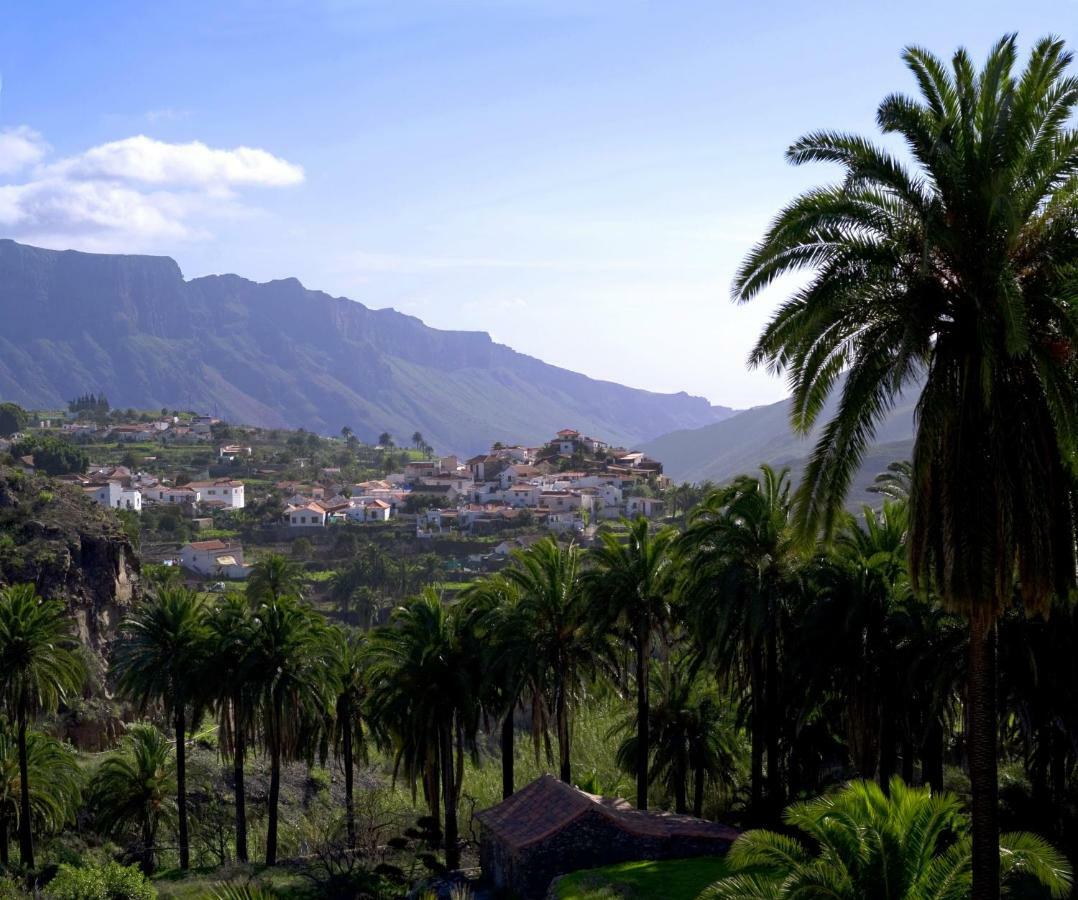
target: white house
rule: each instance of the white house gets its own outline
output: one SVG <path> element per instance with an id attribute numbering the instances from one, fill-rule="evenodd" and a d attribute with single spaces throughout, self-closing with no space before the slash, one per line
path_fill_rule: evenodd
<path id="1" fill-rule="evenodd" d="M 230 543 L 219 540 L 208 540 L 188 543 L 181 548 L 180 561 L 182 566 L 204 577 L 221 577 L 237 579 L 246 578 L 251 567 L 244 565 L 242 544 Z"/>
<path id="2" fill-rule="evenodd" d="M 199 492 L 188 486 L 173 487 L 159 486 L 151 491 L 149 496 L 161 503 L 174 504 L 193 504 L 199 501 Z"/>
<path id="3" fill-rule="evenodd" d="M 524 507 L 534 507 L 538 506 L 542 488 L 536 485 L 523 483 L 513 484 L 503 495 L 504 502 L 510 506 L 517 508 Z"/>
<path id="4" fill-rule="evenodd" d="M 664 506 L 663 501 L 655 498 L 635 496 L 629 498 L 626 502 L 626 514 L 630 517 L 643 516 L 647 518 L 653 518 L 661 514 Z"/>
<path id="5" fill-rule="evenodd" d="M 229 509 L 242 509 L 245 505 L 244 482 L 230 479 L 218 479 L 212 481 L 192 482 L 185 486 L 198 492 L 200 503 L 220 506 Z"/>
<path id="6" fill-rule="evenodd" d="M 140 490 L 127 487 L 120 481 L 109 481 L 103 484 L 94 485 L 84 488 L 85 493 L 98 504 L 116 509 L 127 509 L 140 512 L 142 508 L 142 494 Z"/>
<path id="7" fill-rule="evenodd" d="M 538 506 L 556 512 L 579 509 L 583 502 L 581 493 L 565 490 L 544 490 L 540 492 Z"/>
<path id="8" fill-rule="evenodd" d="M 392 506 L 384 500 L 369 498 L 354 502 L 345 511 L 346 516 L 350 521 L 365 522 L 380 522 L 388 521 L 392 515 Z"/>
<path id="9" fill-rule="evenodd" d="M 571 429 L 563 429 L 557 433 L 556 437 L 551 443 L 556 448 L 559 455 L 564 456 L 572 456 L 576 449 L 580 436 L 578 431 Z"/>
<path id="10" fill-rule="evenodd" d="M 286 512 L 291 527 L 325 527 L 327 518 L 326 510 L 312 502 L 301 506 L 289 508 Z"/>
<path id="11" fill-rule="evenodd" d="M 509 466 L 500 473 L 499 478 L 503 490 L 507 489 L 513 485 L 525 481 L 529 481 L 540 477 L 543 473 L 538 469 L 532 466 L 525 464 L 514 464 Z"/>

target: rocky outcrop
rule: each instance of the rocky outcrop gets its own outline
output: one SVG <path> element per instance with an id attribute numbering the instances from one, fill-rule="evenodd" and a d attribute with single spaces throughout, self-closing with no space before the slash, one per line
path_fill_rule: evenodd
<path id="1" fill-rule="evenodd" d="M 67 604 L 79 638 L 97 657 L 102 657 L 124 613 L 135 599 L 139 586 L 139 561 L 117 515 L 94 504 L 76 487 L 42 476 L 29 474 L 0 465 L 0 584 L 33 583 L 42 596 L 62 598 Z"/>

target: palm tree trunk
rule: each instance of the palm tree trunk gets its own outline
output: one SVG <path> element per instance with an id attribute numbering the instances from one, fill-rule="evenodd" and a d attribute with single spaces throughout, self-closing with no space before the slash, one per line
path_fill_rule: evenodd
<path id="1" fill-rule="evenodd" d="M 698 818 L 702 817 L 704 796 L 705 778 L 705 773 L 702 767 L 697 767 L 694 774 L 694 786 L 693 815 Z"/>
<path id="2" fill-rule="evenodd" d="M 275 701 L 271 714 L 272 719 L 270 736 L 271 764 L 271 772 L 268 801 L 268 817 L 266 847 L 266 866 L 275 866 L 277 859 L 278 823 L 278 811 L 280 788 L 280 771 L 281 767 L 282 741 L 280 730 L 282 712 L 279 704 Z"/>
<path id="3" fill-rule="evenodd" d="M 922 784 L 930 786 L 935 795 L 943 790 L 944 764 L 944 730 L 943 725 L 938 715 L 933 715 L 927 728 L 921 753 L 922 779 Z"/>
<path id="4" fill-rule="evenodd" d="M 886 703 L 881 708 L 880 737 L 880 757 L 878 777 L 879 784 L 885 792 L 892 776 L 895 774 L 897 765 L 896 744 L 897 738 L 894 718 Z"/>
<path id="5" fill-rule="evenodd" d="M 345 790 L 346 825 L 348 845 L 351 850 L 355 850 L 356 840 L 355 809 L 354 804 L 354 782 L 353 737 L 350 711 L 346 704 L 344 719 L 343 745 Z"/>
<path id="6" fill-rule="evenodd" d="M 1000 896 L 1000 867 L 999 844 L 997 748 L 996 625 L 989 612 L 976 609 L 970 619 L 969 630 L 967 703 L 968 717 L 968 766 L 971 785 L 972 841 L 972 869 L 973 877 L 971 897 L 975 900 L 997 900 Z"/>
<path id="7" fill-rule="evenodd" d="M 767 752 L 767 805 L 771 815 L 777 815 L 784 803 L 781 776 L 779 741 L 778 660 L 777 639 L 773 622 L 766 637 L 766 649 L 767 657 L 765 675 L 766 710 L 765 721 Z"/>
<path id="8" fill-rule="evenodd" d="M 908 737 L 903 737 L 901 748 L 902 760 L 902 778 L 907 785 L 912 784 L 914 779 L 914 762 L 913 741 Z"/>
<path id="9" fill-rule="evenodd" d="M 141 865 L 143 873 L 149 877 L 153 874 L 155 867 L 155 832 L 151 826 L 149 816 L 144 819 L 142 826 L 142 842 Z"/>
<path id="10" fill-rule="evenodd" d="M 750 666 L 751 718 L 751 817 L 759 818 L 762 813 L 763 789 L 763 763 L 764 753 L 763 732 L 764 728 L 763 719 L 764 708 L 763 687 L 763 670 L 761 653 L 759 646 L 754 646 L 751 651 Z"/>
<path id="11" fill-rule="evenodd" d="M 9 817 L 6 815 L 0 815 L 0 866 L 6 869 L 9 865 L 10 861 L 9 842 L 9 832 L 10 824 Z"/>
<path id="12" fill-rule="evenodd" d="M 447 869 L 454 870 L 459 867 L 459 845 L 457 814 L 457 795 L 455 783 L 452 716 L 450 721 L 442 726 L 440 754 L 442 766 L 442 779 L 444 812 L 445 818 L 444 840 Z"/>
<path id="13" fill-rule="evenodd" d="M 233 750 L 236 835 L 236 853 L 238 861 L 244 863 L 248 862 L 248 849 L 245 795 L 245 772 L 246 736 L 241 715 L 241 702 L 238 697 L 233 697 L 233 712 L 234 746 Z"/>
<path id="14" fill-rule="evenodd" d="M 502 795 L 504 800 L 513 795 L 515 778 L 514 769 L 514 740 L 515 736 L 514 723 L 514 713 L 511 707 L 502 720 L 501 732 Z"/>
<path id="15" fill-rule="evenodd" d="M 648 805 L 649 764 L 650 760 L 649 709 L 648 684 L 649 674 L 648 643 L 647 638 L 650 632 L 641 621 L 638 630 L 636 652 L 637 706 L 637 743 L 636 804 L 638 809 L 647 811 Z"/>
<path id="16" fill-rule="evenodd" d="M 688 813 L 687 794 L 689 772 L 688 753 L 687 748 L 683 745 L 678 749 L 677 760 L 677 768 L 674 781 L 675 803 L 675 811 L 680 814 Z"/>
<path id="17" fill-rule="evenodd" d="M 564 682 L 559 681 L 555 703 L 556 711 L 556 724 L 560 761 L 560 780 L 567 784 L 571 784 L 571 769 L 568 720 L 568 708 Z"/>
<path id="18" fill-rule="evenodd" d="M 29 871 L 34 869 L 34 857 L 31 824 L 31 810 L 28 777 L 28 762 L 26 737 L 27 723 L 25 705 L 19 705 L 17 736 L 20 778 L 20 813 L 18 827 L 21 865 L 24 870 Z"/>
<path id="19" fill-rule="evenodd" d="M 177 705 L 174 721 L 176 744 L 177 814 L 178 825 L 179 866 L 182 871 L 186 871 L 189 867 L 189 845 L 188 822 L 186 798 L 186 757 L 185 734 L 185 713 L 182 700 Z"/>

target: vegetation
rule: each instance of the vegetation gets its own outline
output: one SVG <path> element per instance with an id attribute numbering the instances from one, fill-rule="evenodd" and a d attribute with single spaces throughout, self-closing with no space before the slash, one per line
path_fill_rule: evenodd
<path id="1" fill-rule="evenodd" d="M 1065 73 L 1072 58 L 1058 39 L 1040 40 L 1020 72 L 1015 37 L 1000 40 L 978 72 L 965 50 L 955 52 L 950 66 L 923 49 L 910 47 L 903 55 L 921 90 L 917 99 L 894 94 L 882 101 L 876 116 L 882 132 L 900 137 L 909 153 L 909 164 L 855 135 L 812 132 L 791 146 L 787 156 L 793 163 L 836 162 L 845 170 L 841 185 L 809 191 L 783 210 L 736 277 L 735 298 L 749 301 L 782 274 L 808 267 L 815 271 L 809 283 L 782 306 L 760 338 L 750 359 L 789 376 L 793 387 L 793 423 L 803 430 L 811 426 L 829 392 L 842 380 L 838 412 L 822 431 L 800 489 L 796 518 L 802 538 L 833 534 L 851 478 L 885 413 L 904 390 L 922 379 L 911 473 L 909 537 L 910 576 L 968 620 L 968 703 L 975 898 L 999 896 L 996 639 L 1000 614 L 1016 597 L 1028 612 L 1044 611 L 1075 583 L 1075 525 L 1072 496 L 1078 382 L 1075 377 L 1074 267 L 1066 264 L 1078 251 L 1074 195 L 1078 138 L 1070 117 L 1078 101 L 1078 81 Z"/>
<path id="2" fill-rule="evenodd" d="M 726 860 L 734 873 L 718 881 L 701 895 L 708 900 L 771 900 L 796 897 L 867 898 L 962 900 L 969 896 L 972 884 L 970 840 L 967 821 L 955 796 L 945 793 L 934 797 L 927 789 L 907 787 L 897 776 L 889 782 L 887 794 L 873 782 L 854 782 L 835 795 L 789 806 L 784 817 L 785 823 L 808 837 L 809 843 L 784 834 L 767 831 L 749 831 L 736 840 Z M 998 855 L 1003 862 L 1002 881 L 1006 883 L 1024 875 L 1041 883 L 1053 897 L 1067 897 L 1071 884 L 1071 870 L 1064 857 L 1039 838 L 1028 834 L 1009 834 L 1002 837 Z"/>

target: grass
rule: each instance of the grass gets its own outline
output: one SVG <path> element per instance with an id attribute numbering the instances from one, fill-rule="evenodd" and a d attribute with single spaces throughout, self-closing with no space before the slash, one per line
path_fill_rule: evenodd
<path id="1" fill-rule="evenodd" d="M 694 900 L 707 886 L 727 874 L 728 870 L 724 857 L 698 857 L 689 859 L 658 861 L 637 861 L 577 872 L 564 877 L 557 883 L 556 900 L 601 900 L 659 898 L 666 900 Z"/>

